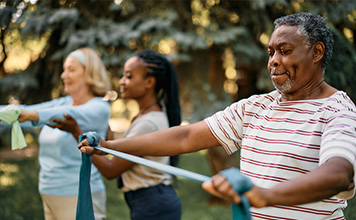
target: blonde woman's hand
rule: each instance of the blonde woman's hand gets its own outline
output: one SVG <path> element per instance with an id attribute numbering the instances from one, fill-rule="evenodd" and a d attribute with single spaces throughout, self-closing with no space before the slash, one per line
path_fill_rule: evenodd
<path id="1" fill-rule="evenodd" d="M 18 118 L 18 121 L 21 122 L 30 121 L 34 121 L 38 122 L 39 118 L 38 113 L 35 111 L 30 111 L 23 109 L 21 109 L 21 113 Z"/>

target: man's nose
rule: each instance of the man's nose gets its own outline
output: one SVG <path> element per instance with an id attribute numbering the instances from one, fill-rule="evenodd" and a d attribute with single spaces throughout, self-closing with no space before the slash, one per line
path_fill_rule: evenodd
<path id="1" fill-rule="evenodd" d="M 280 58 L 276 52 L 275 54 L 272 54 L 274 55 L 270 57 L 269 61 L 269 65 L 275 67 L 279 65 L 280 63 Z"/>

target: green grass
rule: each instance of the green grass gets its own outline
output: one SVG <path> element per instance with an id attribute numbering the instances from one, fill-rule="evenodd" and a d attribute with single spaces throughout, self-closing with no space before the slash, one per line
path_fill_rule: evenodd
<path id="1" fill-rule="evenodd" d="M 0 160 L 0 218 L 8 220 L 37 219 L 43 219 L 43 215 L 41 199 L 37 189 L 38 183 L 38 174 L 39 166 L 37 158 L 26 158 L 22 159 Z"/>
<path id="2" fill-rule="evenodd" d="M 25 158 L 21 159 L 0 159 L 0 219 L 13 220 L 39 220 L 43 219 L 42 203 L 37 189 L 39 164 L 37 158 Z M 201 189 L 200 183 L 185 179 L 179 178 L 174 185 L 182 203 L 182 220 L 194 220 L 198 219 L 211 220 L 218 220 L 231 219 L 231 214 L 229 206 L 225 203 L 213 202 L 214 201 L 210 195 Z M 122 191 L 116 188 L 116 181 L 109 181 L 104 179 L 107 190 L 107 220 L 129 220 L 129 210 L 123 198 Z M 182 155 L 180 159 L 180 167 L 209 176 L 211 175 L 210 170 L 205 155 L 200 152 Z M 356 218 L 356 198 L 349 201 L 349 205 L 345 212 L 346 219 L 351 220 Z"/>

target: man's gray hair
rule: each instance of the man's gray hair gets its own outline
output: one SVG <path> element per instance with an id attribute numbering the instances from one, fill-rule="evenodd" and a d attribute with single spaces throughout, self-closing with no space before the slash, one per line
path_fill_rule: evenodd
<path id="1" fill-rule="evenodd" d="M 301 12 L 302 13 L 297 13 L 278 18 L 274 22 L 275 30 L 282 25 L 294 25 L 298 26 L 300 33 L 305 35 L 307 39 L 306 45 L 311 46 L 318 42 L 322 42 L 325 46 L 325 53 L 322 59 L 322 65 L 324 69 L 331 59 L 333 52 L 333 45 L 334 41 L 332 32 L 325 19 L 321 16 L 316 14 Z"/>

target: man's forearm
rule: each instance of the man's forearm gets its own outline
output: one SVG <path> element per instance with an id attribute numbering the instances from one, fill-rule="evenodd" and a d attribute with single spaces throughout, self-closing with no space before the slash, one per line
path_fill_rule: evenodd
<path id="1" fill-rule="evenodd" d="M 272 188 L 264 191 L 267 206 L 276 205 L 295 205 L 309 203 L 318 201 L 329 198 L 343 191 L 347 190 L 353 178 L 353 166 L 346 160 L 342 158 L 336 158 L 331 158 L 331 159 L 315 170 L 298 178 L 279 184 Z M 253 195 L 246 194 L 252 201 L 254 200 Z"/>

